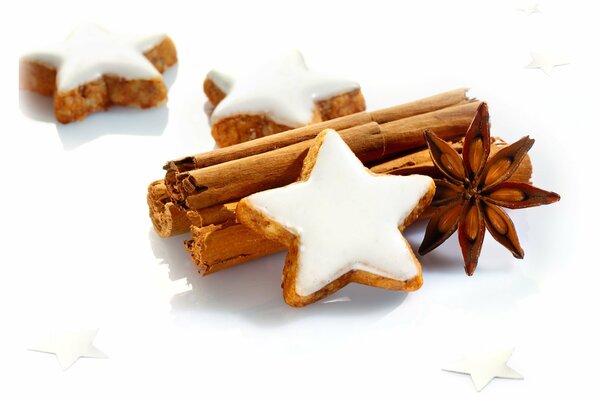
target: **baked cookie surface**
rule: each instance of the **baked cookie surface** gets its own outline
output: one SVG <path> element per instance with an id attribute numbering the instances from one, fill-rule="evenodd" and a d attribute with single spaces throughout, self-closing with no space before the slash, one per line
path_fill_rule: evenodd
<path id="1" fill-rule="evenodd" d="M 91 113 L 108 109 L 112 104 L 144 108 L 155 107 L 165 102 L 167 98 L 167 89 L 161 74 L 165 69 L 177 62 L 176 49 L 171 39 L 164 34 L 136 35 L 125 35 L 111 33 L 93 23 L 77 27 L 65 41 L 24 55 L 20 60 L 20 88 L 48 96 L 54 96 L 54 108 L 56 117 L 59 122 L 66 123 L 81 120 Z"/>
<path id="2" fill-rule="evenodd" d="M 212 135 L 219 146 L 227 146 L 310 124 L 347 115 L 365 110 L 365 102 L 358 84 L 352 81 L 316 73 L 308 70 L 302 55 L 297 51 L 293 51 L 279 57 L 273 58 L 256 68 L 235 75 L 218 70 L 213 70 L 209 72 L 204 83 L 204 90 L 213 109 L 210 118 Z"/>
<path id="3" fill-rule="evenodd" d="M 326 129 L 317 138 L 304 162 L 304 167 L 299 181 L 291 185 L 254 194 L 241 200 L 237 208 L 237 217 L 240 222 L 268 238 L 280 242 L 289 249 L 283 272 L 283 292 L 286 303 L 293 306 L 302 306 L 316 301 L 340 289 L 351 282 L 355 282 L 392 290 L 417 290 L 422 284 L 421 267 L 410 246 L 401 233 L 402 229 L 415 220 L 430 203 L 435 191 L 434 181 L 430 177 L 418 175 L 404 176 L 379 175 L 369 172 L 335 131 Z"/>

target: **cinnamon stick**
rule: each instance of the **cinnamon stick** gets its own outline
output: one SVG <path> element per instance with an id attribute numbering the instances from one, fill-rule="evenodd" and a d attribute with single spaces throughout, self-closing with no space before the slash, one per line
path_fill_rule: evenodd
<path id="1" fill-rule="evenodd" d="M 406 154 L 400 157 L 372 166 L 370 170 L 375 173 L 398 175 L 403 175 L 420 174 L 430 176 L 434 178 L 440 178 L 440 173 L 433 163 L 427 148 L 417 152 Z M 531 183 L 532 171 L 532 163 L 530 157 L 527 155 L 519 167 L 509 181 L 527 183 Z M 492 136 L 491 141 L 492 141 L 490 155 L 494 154 L 501 149 L 509 144 L 501 138 Z M 461 154 L 463 144 L 462 141 L 451 143 L 454 148 Z"/>
<path id="2" fill-rule="evenodd" d="M 199 272 L 204 275 L 216 272 L 256 258 L 284 250 L 282 246 L 261 236 L 250 229 L 236 222 L 232 214 L 216 214 L 213 209 L 195 211 L 197 216 L 205 212 L 206 217 L 216 222 L 212 225 L 191 227 L 192 239 L 185 242 L 186 248 L 197 266 Z M 398 175 L 407 175 L 418 173 L 436 176 L 438 172 L 432 162 L 427 148 L 372 167 L 371 171 L 378 173 L 388 173 Z M 509 181 L 529 183 L 532 175 L 532 165 L 528 155 Z M 495 139 L 490 153 L 493 154 L 503 147 L 507 146 L 507 143 L 500 139 Z M 426 219 L 430 217 L 432 210 L 430 209 L 421 214 L 420 219 Z M 454 148 L 461 152 L 461 142 L 453 144 Z M 225 205 L 228 210 L 233 209 L 234 203 Z"/>
<path id="3" fill-rule="evenodd" d="M 201 228 L 195 226 L 191 227 L 192 239 L 185 241 L 185 246 L 201 274 L 206 275 L 273 253 L 284 250 L 282 245 L 264 238 L 245 226 L 232 222 L 222 224 L 205 226 Z"/>
<path id="4" fill-rule="evenodd" d="M 211 225 L 218 225 L 235 220 L 235 214 L 236 202 L 227 203 L 196 210 L 187 210 L 175 204 L 166 193 L 166 187 L 163 180 L 152 182 L 148 189 L 148 203 L 150 210 L 150 216 L 156 231 L 160 237 L 169 237 L 188 232 L 191 226 L 200 227 Z M 438 178 L 438 173 L 429 156 L 428 149 L 418 151 L 404 154 L 394 159 L 371 166 L 371 171 L 378 173 L 400 174 L 404 175 L 415 174 L 422 174 Z M 532 166 L 528 156 L 511 180 L 526 182 L 530 180 Z M 494 144 L 499 147 L 507 145 L 500 139 L 496 139 Z M 461 141 L 453 144 L 455 149 L 461 152 Z"/>
<path id="5" fill-rule="evenodd" d="M 149 184 L 147 199 L 150 211 L 150 217 L 154 227 L 160 237 L 169 237 L 188 232 L 191 226 L 199 227 L 222 224 L 226 222 L 235 220 L 235 214 L 236 202 L 227 203 L 196 210 L 188 210 L 173 203 L 167 193 L 164 180 L 159 180 Z M 428 150 L 424 149 L 416 152 L 405 154 L 399 157 L 377 165 L 372 166 L 371 170 L 376 173 L 387 173 L 398 174 L 403 171 L 403 174 L 422 174 L 435 177 L 436 171 L 428 154 Z M 461 151 L 461 143 L 454 143 L 456 150 Z"/>
<path id="6" fill-rule="evenodd" d="M 236 202 L 213 206 L 200 210 L 187 210 L 172 202 L 170 198 L 166 193 L 166 188 L 164 180 L 158 180 L 149 184 L 147 196 L 147 201 L 149 208 L 149 215 L 156 233 L 161 237 L 165 238 L 189 232 L 192 226 L 200 227 L 215 224 L 220 224 L 228 221 L 235 220 L 235 214 Z"/>
<path id="7" fill-rule="evenodd" d="M 237 200 L 252 193 L 289 184 L 297 178 L 301 169 L 303 158 L 314 140 L 310 139 L 281 148 L 181 173 L 168 172 L 165 181 L 168 193 L 173 201 L 189 209 L 198 209 Z M 470 123 L 480 102 L 475 101 L 382 124 L 373 122 L 339 131 L 341 136 L 363 162 L 370 163 L 413 149 L 424 146 L 423 129 L 428 128 L 444 139 L 449 140 L 462 137 Z"/>
<path id="8" fill-rule="evenodd" d="M 147 201 L 149 209 L 150 218 L 153 224 L 154 229 L 160 237 L 168 237 L 187 232 L 192 224 L 187 215 L 187 211 L 172 202 L 168 194 L 163 180 L 158 180 L 150 184 L 148 188 Z"/>
<path id="9" fill-rule="evenodd" d="M 373 122 L 377 124 L 386 124 L 397 120 L 404 119 L 458 105 L 466 104 L 476 101 L 467 97 L 467 89 L 457 89 L 405 104 L 371 112 L 364 112 L 340 118 L 258 139 L 253 141 L 184 158 L 167 163 L 164 168 L 167 170 L 165 179 L 154 182 L 149 186 L 147 199 L 151 218 L 156 232 L 163 238 L 187 232 L 190 225 L 205 225 L 206 223 L 193 220 L 201 215 L 188 213 L 190 209 L 186 204 L 177 184 L 177 179 L 182 180 L 185 172 L 208 167 L 268 152 L 312 139 L 324 128 L 330 128 L 341 130 L 363 125 Z M 284 184 L 296 179 L 291 172 L 279 180 Z M 386 132 L 396 127 L 394 123 L 385 127 Z M 218 212 L 220 207 L 217 202 L 212 211 Z M 243 197 L 238 193 L 233 201 Z M 234 175 L 232 180 L 238 180 L 241 178 Z M 445 122 L 451 125 L 451 120 Z M 379 156 L 388 153 L 384 151 Z"/>
<path id="10" fill-rule="evenodd" d="M 260 138 L 233 146 L 202 153 L 168 162 L 163 168 L 169 171 L 180 173 L 258 154 L 284 147 L 314 138 L 323 130 L 327 128 L 341 130 L 373 122 L 382 124 L 450 107 L 475 101 L 467 96 L 468 89 L 460 88 L 404 104 L 370 112 L 362 112 L 334 119 Z"/>

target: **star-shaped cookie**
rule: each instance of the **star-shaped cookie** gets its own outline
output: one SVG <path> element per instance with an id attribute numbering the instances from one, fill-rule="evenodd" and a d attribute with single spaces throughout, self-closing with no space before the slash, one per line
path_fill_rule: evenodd
<path id="1" fill-rule="evenodd" d="M 54 109 L 58 121 L 66 123 L 82 119 L 90 113 L 106 109 L 112 104 L 145 108 L 157 106 L 166 101 L 167 91 L 161 72 L 176 62 L 176 50 L 173 43 L 165 34 L 133 35 L 114 34 L 94 24 L 86 24 L 75 29 L 64 42 L 49 46 L 22 56 L 20 62 L 20 87 L 48 96 L 54 96 Z"/>
<path id="2" fill-rule="evenodd" d="M 422 284 L 421 267 L 410 246 L 401 233 L 402 229 L 416 219 L 431 201 L 435 190 L 434 182 L 430 177 L 418 175 L 400 176 L 373 174 L 365 168 L 336 131 L 328 129 L 319 134 L 304 161 L 303 170 L 297 183 L 257 193 L 240 200 L 237 209 L 237 217 L 240 222 L 270 239 L 284 244 L 289 249 L 283 272 L 283 292 L 285 300 L 290 306 L 304 306 L 335 292 L 351 282 L 355 282 L 392 290 L 417 290 Z"/>
<path id="3" fill-rule="evenodd" d="M 308 69 L 301 53 L 295 50 L 278 55 L 266 58 L 242 71 L 235 73 L 213 70 L 208 73 L 204 86 L 207 97 L 214 108 L 210 116 L 213 136 L 221 147 L 245 141 L 316 122 L 335 118 L 364 110 L 365 103 L 358 84 L 352 81 L 318 73 Z"/>

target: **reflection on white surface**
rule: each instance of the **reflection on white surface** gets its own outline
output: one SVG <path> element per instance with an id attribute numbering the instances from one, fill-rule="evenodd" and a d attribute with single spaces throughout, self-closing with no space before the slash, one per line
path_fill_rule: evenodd
<path id="1" fill-rule="evenodd" d="M 323 301 L 324 304 L 338 303 L 343 302 L 347 302 L 351 301 L 351 298 L 347 296 L 341 296 L 343 297 L 338 297 L 328 300 Z"/>
<path id="2" fill-rule="evenodd" d="M 157 136 L 162 134 L 168 123 L 169 115 L 168 102 L 156 108 L 146 109 L 141 109 L 130 107 L 112 106 L 106 111 L 101 111 L 87 116 L 84 120 L 63 125 L 55 120 L 52 97 L 39 95 L 28 91 L 19 90 L 19 103 L 21 111 L 26 117 L 42 122 L 52 123 L 56 126 L 56 130 L 65 150 L 73 150 L 82 145 L 90 142 L 104 135 L 122 135 Z M 178 64 L 165 71 L 164 78 L 168 89 L 175 83 L 178 71 Z"/>
<path id="3" fill-rule="evenodd" d="M 342 293 L 353 301 L 340 303 L 337 307 L 328 307 L 322 302 L 300 309 L 290 307 L 283 302 L 281 287 L 281 274 L 285 253 L 275 254 L 206 276 L 200 276 L 187 253 L 183 250 L 180 237 L 161 239 L 152 230 L 149 235 L 154 254 L 169 271 L 169 279 L 177 281 L 185 277 L 191 287 L 190 291 L 173 296 L 171 302 L 174 318 L 187 317 L 182 311 L 190 311 L 194 314 L 233 314 L 258 325 L 277 325 L 306 320 L 316 317 L 349 318 L 358 316 L 377 319 L 399 306 L 407 296 L 406 292 L 389 291 L 360 285 L 352 284 L 342 289 Z"/>

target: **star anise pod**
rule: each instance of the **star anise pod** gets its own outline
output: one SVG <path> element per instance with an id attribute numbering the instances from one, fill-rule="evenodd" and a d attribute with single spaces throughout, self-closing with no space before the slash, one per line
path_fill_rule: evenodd
<path id="1" fill-rule="evenodd" d="M 458 237 L 464 260 L 466 273 L 471 276 L 476 268 L 486 230 L 517 258 L 523 258 L 524 252 L 520 245 L 513 222 L 501 207 L 516 209 L 537 206 L 556 202 L 561 198 L 558 194 L 546 191 L 527 184 L 508 181 L 525 157 L 535 141 L 527 136 L 498 151 L 493 157 L 489 158 L 491 144 L 487 104 L 482 103 L 466 133 L 463 144 L 462 157 L 446 142 L 430 131 L 425 131 L 424 135 L 434 164 L 445 178 L 435 180 L 437 187 L 432 206 L 437 208 L 429 222 L 419 252 L 422 256 L 436 248 L 458 230 Z"/>

